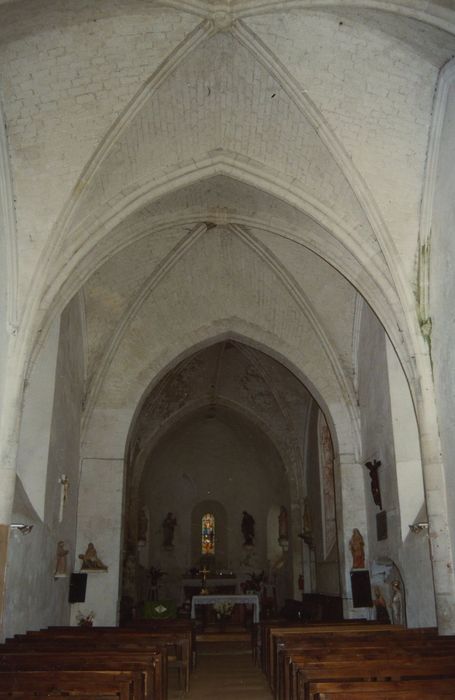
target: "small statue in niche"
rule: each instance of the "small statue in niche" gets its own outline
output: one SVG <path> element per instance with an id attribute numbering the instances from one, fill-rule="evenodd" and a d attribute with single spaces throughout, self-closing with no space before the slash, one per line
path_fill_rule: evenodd
<path id="1" fill-rule="evenodd" d="M 247 511 L 243 511 L 243 515 L 241 525 L 241 529 L 244 539 L 244 546 L 254 546 L 255 528 L 255 520 Z"/>
<path id="2" fill-rule="evenodd" d="M 374 462 L 367 462 L 365 465 L 368 470 L 370 475 L 371 485 L 371 490 L 374 502 L 378 506 L 381 511 L 382 509 L 382 501 L 379 480 L 378 470 L 381 465 L 381 461 L 377 460 L 372 461 Z"/>
<path id="3" fill-rule="evenodd" d="M 67 563 L 66 558 L 69 551 L 65 549 L 64 541 L 59 541 L 57 545 L 56 558 L 56 565 L 54 574 L 54 578 L 63 578 L 67 577 Z"/>
<path id="4" fill-rule="evenodd" d="M 394 580 L 391 585 L 392 585 L 391 609 L 392 617 L 392 624 L 404 625 L 404 616 L 403 597 L 401 589 L 401 585 L 399 580 Z"/>
<path id="5" fill-rule="evenodd" d="M 177 520 L 172 512 L 168 512 L 168 513 L 162 524 L 163 534 L 163 547 L 171 549 L 173 546 L 174 532 L 177 524 Z"/>
<path id="6" fill-rule="evenodd" d="M 350 550 L 353 558 L 352 569 L 361 569 L 365 568 L 365 563 L 364 542 L 363 538 L 361 534 L 357 528 L 354 528 L 351 539 L 349 543 Z"/>
<path id="7" fill-rule="evenodd" d="M 92 542 L 90 542 L 84 554 L 79 554 L 78 558 L 82 560 L 81 571 L 107 571 L 107 567 L 98 557 L 97 552 Z"/>
<path id="8" fill-rule="evenodd" d="M 287 510 L 285 506 L 281 506 L 280 511 L 278 518 L 279 524 L 279 542 L 288 541 L 289 531 L 288 514 Z"/>

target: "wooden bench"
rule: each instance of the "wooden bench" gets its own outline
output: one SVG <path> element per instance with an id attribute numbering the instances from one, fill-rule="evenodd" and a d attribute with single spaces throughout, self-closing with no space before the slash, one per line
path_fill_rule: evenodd
<path id="1" fill-rule="evenodd" d="M 363 634 L 371 633 L 374 628 L 374 633 L 381 632 L 387 632 L 394 635 L 405 628 L 400 626 L 384 625 L 378 625 L 375 623 L 360 622 L 362 623 L 350 622 L 346 623 L 342 623 L 297 626 L 287 627 L 272 627 L 267 630 L 267 659 L 266 666 L 268 679 L 272 691 L 275 691 L 277 678 L 276 669 L 278 639 L 286 639 L 294 637 L 315 634 L 324 635 L 327 639 L 331 636 L 340 637 L 348 637 L 356 633 Z"/>
<path id="2" fill-rule="evenodd" d="M 322 682 L 309 684 L 309 696 L 315 700 L 438 700 L 455 698 L 455 681 L 444 679 L 423 680 L 419 680 L 353 682 Z"/>
<path id="3" fill-rule="evenodd" d="M 97 627 L 93 628 L 73 627 L 53 627 L 43 630 L 28 633 L 14 639 L 22 641 L 27 638 L 54 639 L 82 639 L 96 640 L 100 643 L 104 641 L 109 644 L 116 644 L 121 641 L 123 645 L 131 646 L 144 640 L 155 645 L 166 648 L 166 655 L 168 666 L 177 668 L 184 676 L 184 683 L 185 691 L 189 692 L 190 678 L 190 673 L 195 655 L 194 650 L 194 634 L 192 625 L 187 621 L 183 621 L 178 624 L 166 625 L 150 625 L 134 628 Z"/>
<path id="4" fill-rule="evenodd" d="M 455 684 L 455 671 L 454 656 L 437 658 L 427 657 L 424 665 L 420 660 L 410 659 L 391 660 L 390 658 L 372 660 L 327 662 L 309 662 L 305 659 L 300 666 L 298 659 L 294 661 L 297 665 L 296 683 L 291 696 L 294 700 L 315 700 L 314 696 L 315 690 L 311 684 L 330 681 L 359 682 L 365 682 L 415 680 L 452 679 Z"/>
<path id="5" fill-rule="evenodd" d="M 419 634 L 406 633 L 392 636 L 379 632 L 376 636 L 366 635 L 362 638 L 357 635 L 343 639 L 342 648 L 338 639 L 311 636 L 295 639 L 290 642 L 285 642 L 278 645 L 277 675 L 275 691 L 275 697 L 281 699 L 289 697 L 293 683 L 292 673 L 293 669 L 291 660 L 294 655 L 298 655 L 309 660 L 318 660 L 367 659 L 379 658 L 385 656 L 389 658 L 411 656 L 418 656 L 422 658 L 429 656 L 455 654 L 455 638 L 437 637 L 423 637 Z"/>
<path id="6" fill-rule="evenodd" d="M 0 648 L 0 668 L 7 670 L 14 664 L 15 669 L 43 670 L 47 669 L 74 670 L 78 669 L 139 671 L 143 680 L 144 693 L 148 700 L 165 700 L 167 696 L 167 674 L 165 655 L 167 651 L 165 645 L 158 645 L 154 640 L 146 639 L 129 641 L 118 637 L 113 641 L 108 637 L 101 639 L 91 635 L 78 635 L 74 639 L 70 637 L 54 638 L 38 633 L 8 640 Z M 37 666 L 38 654 L 42 654 L 40 664 L 46 662 L 46 666 Z"/>
<path id="7" fill-rule="evenodd" d="M 152 651 L 157 648 L 162 649 L 164 662 L 161 674 L 163 689 L 162 697 L 166 697 L 167 681 L 167 665 L 180 667 L 181 671 L 184 675 L 186 693 L 189 689 L 191 658 L 191 632 L 185 631 L 179 632 L 175 631 L 158 633 L 142 630 L 132 632 L 117 628 L 89 628 L 82 631 L 78 628 L 68 628 L 62 629 L 33 632 L 7 640 L 3 648 L 7 652 L 21 650 L 53 650 L 82 651 L 90 649 L 100 651 L 105 650 L 140 651 L 148 648 Z"/>
<path id="8" fill-rule="evenodd" d="M 393 671 L 393 679 L 400 682 L 409 680 L 411 669 L 416 679 L 421 678 L 427 682 L 450 678 L 442 687 L 455 686 L 455 637 L 438 637 L 435 628 L 408 630 L 395 626 L 363 623 L 343 625 L 309 625 L 286 627 L 266 627 L 269 682 L 274 689 L 277 700 L 300 700 L 308 698 L 318 700 L 312 683 L 325 681 L 337 682 L 336 692 L 341 692 L 342 683 L 373 683 L 380 679 L 389 682 Z M 327 677 L 327 673 L 335 674 Z"/>
<path id="9" fill-rule="evenodd" d="M 13 652 L 0 655 L 0 675 L 5 671 L 34 671 L 47 670 L 51 675 L 55 671 L 75 671 L 79 670 L 112 671 L 118 670 L 127 671 L 133 671 L 139 673 L 142 680 L 141 690 L 145 700 L 159 700 L 162 696 L 162 685 L 160 675 L 161 664 L 157 656 L 157 652 L 143 652 L 137 653 L 112 651 L 108 653 L 91 650 L 89 652 L 63 651 L 54 650 L 42 652 L 32 651 Z"/>
<path id="10" fill-rule="evenodd" d="M 69 694 L 78 695 L 85 700 L 90 697 L 100 698 L 98 697 L 117 698 L 121 700 L 142 700 L 144 696 L 142 686 L 142 678 L 140 673 L 132 671 L 54 671 L 50 673 L 44 670 L 40 671 L 28 671 L 16 670 L 14 671 L 1 671 L 0 676 L 0 698 L 23 698 L 27 700 L 37 697 L 68 697 Z"/>

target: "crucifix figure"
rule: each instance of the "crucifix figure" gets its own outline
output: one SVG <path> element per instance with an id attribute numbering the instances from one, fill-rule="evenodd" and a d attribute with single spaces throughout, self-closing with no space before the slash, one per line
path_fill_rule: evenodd
<path id="1" fill-rule="evenodd" d="M 382 512 L 382 503 L 379 480 L 378 470 L 381 465 L 381 461 L 377 460 L 372 461 L 374 462 L 367 462 L 365 465 L 369 472 L 371 481 L 371 489 L 373 497 L 374 502 L 380 509 Z"/>
<path id="2" fill-rule="evenodd" d="M 200 595 L 206 595 L 208 594 L 207 583 L 207 575 L 209 571 L 204 565 L 204 569 L 200 570 L 200 574 L 202 574 L 201 587 Z"/>
<path id="3" fill-rule="evenodd" d="M 61 487 L 60 498 L 59 522 L 62 522 L 63 518 L 63 514 L 64 506 L 67 500 L 68 496 L 69 485 L 69 481 L 66 475 L 62 474 L 58 481 Z"/>

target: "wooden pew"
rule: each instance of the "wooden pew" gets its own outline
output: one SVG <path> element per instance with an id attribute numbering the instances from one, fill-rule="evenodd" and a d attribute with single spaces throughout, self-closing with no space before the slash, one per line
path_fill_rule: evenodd
<path id="1" fill-rule="evenodd" d="M 47 671 L 51 677 L 54 672 L 73 671 L 86 671 L 90 670 L 99 671 L 113 671 L 120 670 L 137 672 L 141 679 L 141 696 L 146 700 L 159 700 L 162 696 L 162 685 L 160 675 L 161 663 L 156 652 L 126 652 L 110 651 L 109 653 L 92 650 L 82 652 L 56 649 L 42 652 L 33 650 L 13 652 L 0 655 L 0 679 L 3 672 L 24 671 Z"/>
<path id="2" fill-rule="evenodd" d="M 454 637 L 437 637 L 435 628 L 411 630 L 405 630 L 396 626 L 384 626 L 363 624 L 359 626 L 306 626 L 287 628 L 270 628 L 269 648 L 274 644 L 273 651 L 269 651 L 271 670 L 279 671 L 282 657 L 294 675 L 301 672 L 301 668 L 307 668 L 309 662 L 350 662 L 352 672 L 354 656 L 358 667 L 364 668 L 364 661 L 385 660 L 388 664 L 395 659 L 406 665 L 418 656 L 427 670 L 429 663 L 434 663 L 445 661 L 449 667 L 455 668 Z M 268 679 L 271 684 L 278 683 L 275 689 L 276 697 L 281 698 L 297 697 L 295 677 L 291 675 L 284 687 L 279 675 Z"/>
<path id="3" fill-rule="evenodd" d="M 191 632 L 184 631 L 180 632 L 175 631 L 158 633 L 142 630 L 132 632 L 117 628 L 68 628 L 57 630 L 46 630 L 20 635 L 7 641 L 5 645 L 5 651 L 15 651 L 21 649 L 38 649 L 43 650 L 50 649 L 83 651 L 87 649 L 136 651 L 159 648 L 162 650 L 166 665 L 168 655 L 174 655 L 177 649 L 176 661 L 181 664 L 185 680 L 185 689 L 188 693 L 191 658 Z M 167 682 L 167 671 L 165 667 L 161 669 L 163 691 L 161 698 L 166 696 Z"/>
<path id="4" fill-rule="evenodd" d="M 55 671 L 51 674 L 47 671 L 4 671 L 0 672 L 0 698 L 21 698 L 28 700 L 37 696 L 68 697 L 68 693 L 78 695 L 86 700 L 87 697 L 100 697 L 117 698 L 121 700 L 138 700 L 143 697 L 142 688 L 142 678 L 140 673 L 132 671 Z"/>
<path id="5" fill-rule="evenodd" d="M 455 685 L 455 671 L 454 656 L 437 658 L 427 657 L 424 664 L 420 661 L 412 658 L 395 660 L 388 658 L 371 660 L 326 662 L 309 662 L 305 659 L 300 666 L 298 659 L 293 660 L 297 665 L 296 683 L 291 697 L 295 700 L 315 700 L 315 686 L 310 684 L 331 681 L 341 681 L 355 683 L 360 681 L 366 682 L 415 680 L 451 679 Z"/>
<path id="6" fill-rule="evenodd" d="M 349 637 L 344 637 L 341 649 L 339 639 L 333 637 L 309 635 L 278 642 L 277 676 L 275 691 L 275 697 L 281 700 L 290 696 L 293 680 L 292 676 L 293 668 L 290 660 L 294 654 L 310 660 L 330 659 L 335 660 L 358 658 L 373 658 L 382 656 L 395 657 L 418 655 L 422 657 L 440 655 L 455 654 L 455 639 L 451 637 L 437 637 L 406 631 L 398 635 L 391 635 L 385 632 L 374 635 L 367 634 L 363 635 L 354 634 Z"/>
<path id="7" fill-rule="evenodd" d="M 324 635 L 328 638 L 332 635 L 348 637 L 356 632 L 363 634 L 367 634 L 373 632 L 387 632 L 394 634 L 405 629 L 397 625 L 385 625 L 374 623 L 363 622 L 358 623 L 354 621 L 348 622 L 329 624 L 313 624 L 288 627 L 270 627 L 267 631 L 267 657 L 266 666 L 268 679 L 272 691 L 275 691 L 276 685 L 276 673 L 277 643 L 279 638 L 289 638 L 296 636 L 308 635 L 317 633 Z"/>
<path id="8" fill-rule="evenodd" d="M 43 633 L 26 635 L 6 641 L 0 648 L 0 667 L 6 669 L 14 663 L 18 669 L 19 658 L 21 658 L 24 669 L 39 670 L 36 665 L 37 653 L 47 654 L 48 664 L 47 668 L 56 668 L 72 670 L 89 668 L 95 670 L 131 670 L 140 671 L 143 677 L 143 685 L 147 689 L 146 696 L 151 700 L 163 700 L 167 697 L 166 654 L 166 645 L 158 645 L 155 640 L 139 638 L 129 641 L 121 636 L 99 638 L 90 634 L 90 629 L 88 634 L 71 637 L 54 638 Z"/>
<path id="9" fill-rule="evenodd" d="M 193 665 L 194 651 L 194 635 L 192 625 L 187 621 L 183 621 L 178 624 L 166 625 L 152 625 L 136 628 L 96 627 L 92 628 L 74 627 L 53 627 L 38 631 L 33 631 L 16 638 L 22 641 L 27 638 L 54 639 L 84 639 L 95 640 L 99 643 L 116 644 L 122 641 L 123 645 L 132 646 L 137 643 L 141 644 L 143 640 L 166 649 L 168 665 L 182 670 L 184 675 L 185 692 L 189 692 L 190 678 L 190 672 Z"/>
<path id="10" fill-rule="evenodd" d="M 309 696 L 315 700 L 441 700 L 455 699 L 455 682 L 451 679 L 420 680 L 389 681 L 349 682 L 330 682 L 310 683 Z"/>

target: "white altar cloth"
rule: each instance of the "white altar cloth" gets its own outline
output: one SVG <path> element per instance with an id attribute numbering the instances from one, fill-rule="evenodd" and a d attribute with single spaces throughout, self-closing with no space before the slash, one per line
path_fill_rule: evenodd
<path id="1" fill-rule="evenodd" d="M 218 594 L 216 595 L 197 595 L 192 597 L 191 610 L 191 618 L 195 619 L 196 615 L 196 605 L 210 605 L 227 602 L 234 604 L 253 605 L 253 623 L 259 623 L 259 613 L 260 609 L 258 596 L 253 594 L 244 595 L 236 594 L 228 595 Z"/>

